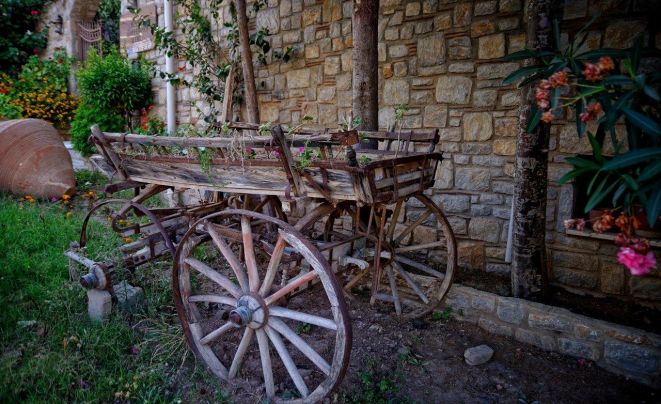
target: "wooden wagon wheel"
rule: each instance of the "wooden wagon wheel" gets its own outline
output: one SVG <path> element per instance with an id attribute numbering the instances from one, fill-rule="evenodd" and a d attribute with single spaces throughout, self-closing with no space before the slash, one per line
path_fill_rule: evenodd
<path id="1" fill-rule="evenodd" d="M 263 388 L 258 394 L 277 401 L 296 402 L 318 402 L 331 392 L 342 378 L 348 364 L 351 341 L 351 332 L 349 316 L 340 288 L 328 264 L 314 245 L 290 225 L 280 220 L 247 210 L 230 209 L 207 216 L 196 222 L 182 239 L 175 256 L 173 275 L 174 300 L 188 343 L 199 358 L 203 360 L 212 373 L 224 380 L 249 385 L 246 390 L 256 391 L 254 380 L 263 380 Z M 290 294 L 316 278 L 320 286 L 308 289 L 290 300 L 286 299 Z M 253 230 L 268 228 L 263 223 L 271 224 L 275 234 L 256 234 Z M 243 263 L 238 252 L 243 252 Z"/>
<path id="2" fill-rule="evenodd" d="M 429 313 L 439 306 L 451 286 L 457 265 L 457 250 L 455 237 L 447 219 L 439 207 L 426 195 L 419 193 L 410 197 L 407 201 L 401 200 L 396 203 L 393 209 L 387 211 L 383 232 L 384 242 L 396 256 L 392 257 L 389 251 L 382 251 L 382 257 L 390 259 L 382 267 L 381 271 L 373 271 L 372 301 L 382 301 L 392 304 L 397 314 L 410 318 L 417 318 Z"/>

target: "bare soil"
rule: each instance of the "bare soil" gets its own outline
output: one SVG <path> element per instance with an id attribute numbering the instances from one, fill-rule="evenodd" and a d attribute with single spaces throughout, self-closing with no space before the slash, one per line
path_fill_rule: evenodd
<path id="1" fill-rule="evenodd" d="M 334 398 L 339 401 L 363 401 L 368 383 L 374 386 L 387 385 L 381 397 L 387 402 L 482 402 L 486 403 L 497 402 L 520 403 L 627 402 L 646 403 L 659 402 L 659 392 L 622 377 L 610 373 L 585 360 L 547 352 L 505 337 L 491 335 L 478 327 L 452 319 L 401 322 L 391 315 L 389 306 L 370 306 L 367 297 L 354 295 L 349 303 L 353 324 L 353 346 L 350 365 L 339 392 Z M 485 364 L 478 366 L 466 365 L 463 355 L 464 349 L 485 343 L 495 350 L 493 358 Z"/>

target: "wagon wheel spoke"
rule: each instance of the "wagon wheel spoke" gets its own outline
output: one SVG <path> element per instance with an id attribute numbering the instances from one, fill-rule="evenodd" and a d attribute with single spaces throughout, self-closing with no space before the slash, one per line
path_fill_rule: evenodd
<path id="1" fill-rule="evenodd" d="M 287 284 L 265 299 L 266 304 L 270 306 L 276 302 L 283 297 L 294 291 L 296 289 L 311 281 L 318 276 L 314 270 L 309 272 L 300 274 L 288 282 Z"/>
<path id="2" fill-rule="evenodd" d="M 390 285 L 392 294 L 393 301 L 397 315 L 401 315 L 402 310 L 401 306 L 401 302 L 399 298 L 398 291 L 396 283 L 396 279 L 390 267 L 387 267 L 386 270 Z"/>
<path id="3" fill-rule="evenodd" d="M 402 199 L 396 203 L 395 209 L 392 216 L 392 220 L 388 228 L 386 236 L 387 236 L 387 240 L 392 240 L 396 226 L 400 213 L 403 203 Z"/>
<path id="4" fill-rule="evenodd" d="M 332 330 L 337 330 L 337 324 L 333 320 L 311 314 L 306 313 L 289 309 L 279 306 L 270 306 L 269 311 L 271 316 L 286 318 L 302 322 Z"/>
<path id="5" fill-rule="evenodd" d="M 393 265 L 397 271 L 402 277 L 410 287 L 411 287 L 424 303 L 429 303 L 429 299 L 420 287 L 406 271 L 397 263 L 393 263 Z"/>
<path id="6" fill-rule="evenodd" d="M 248 274 L 249 288 L 252 293 L 256 292 L 259 288 L 259 275 L 257 267 L 253 242 L 252 228 L 248 217 L 242 215 L 241 220 L 241 225 L 244 255 Z"/>
<path id="7" fill-rule="evenodd" d="M 228 244 L 215 228 L 213 224 L 207 224 L 207 230 L 217 248 L 220 250 L 235 274 L 242 290 L 247 292 L 248 288 L 248 280 L 240 262 Z"/>
<path id="8" fill-rule="evenodd" d="M 282 335 L 291 342 L 293 346 L 294 346 L 319 368 L 324 374 L 329 375 L 331 367 L 325 359 L 320 355 L 308 344 L 281 320 L 275 318 L 271 318 L 269 324 L 270 327 Z"/>
<path id="9" fill-rule="evenodd" d="M 270 291 L 273 281 L 274 280 L 282 258 L 284 250 L 286 246 L 286 241 L 280 236 L 279 236 L 268 264 L 264 279 L 260 288 L 259 293 L 262 297 L 263 296 Z"/>
<path id="10" fill-rule="evenodd" d="M 413 232 L 413 230 L 425 221 L 431 215 L 431 211 L 427 211 L 421 215 L 417 220 L 410 224 L 394 239 L 393 244 L 397 245 L 408 235 Z M 393 223 L 394 225 L 394 220 Z"/>
<path id="11" fill-rule="evenodd" d="M 236 376 L 237 373 L 240 368 L 247 350 L 250 345 L 255 334 L 255 332 L 252 328 L 246 327 L 240 343 L 238 347 L 230 367 L 229 372 L 229 378 L 232 379 Z"/>
<path id="12" fill-rule="evenodd" d="M 269 326 L 265 326 L 265 331 L 276 350 L 281 360 L 299 392 L 304 398 L 309 395 L 309 391 L 300 373 L 283 342 L 279 334 L 274 329 Z"/>
<path id="13" fill-rule="evenodd" d="M 230 297 L 217 295 L 193 295 L 187 298 L 190 303 L 197 302 L 201 302 L 216 303 L 223 304 L 235 307 L 237 302 L 236 299 Z"/>
<path id="14" fill-rule="evenodd" d="M 259 349 L 265 387 L 267 397 L 275 397 L 275 389 L 272 368 L 271 359 L 269 349 L 268 337 L 263 329 L 256 330 Z"/>
<path id="15" fill-rule="evenodd" d="M 241 296 L 242 292 L 231 280 L 210 267 L 204 263 L 192 257 L 188 257 L 183 261 L 187 264 L 192 268 L 204 275 L 222 287 L 226 290 L 233 296 L 237 298 Z"/>
<path id="16" fill-rule="evenodd" d="M 232 323 L 229 322 L 216 329 L 200 339 L 200 343 L 204 344 L 206 345 L 215 340 L 225 333 L 237 327 Z"/>

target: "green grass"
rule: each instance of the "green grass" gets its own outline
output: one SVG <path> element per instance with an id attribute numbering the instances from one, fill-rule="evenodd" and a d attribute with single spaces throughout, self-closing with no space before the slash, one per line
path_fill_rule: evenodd
<path id="1" fill-rule="evenodd" d="M 149 305 L 144 313 L 125 314 L 115 313 L 104 323 L 92 323 L 87 319 L 85 290 L 68 279 L 68 261 L 63 255 L 70 242 L 77 239 L 85 212 L 83 208 L 73 209 L 73 216 L 67 217 L 68 208 L 59 203 L 20 202 L 14 197 L 0 195 L 0 331 L 0 402 L 56 402 L 63 401 L 86 402 L 176 402 L 180 400 L 189 402 L 226 401 L 221 389 L 212 377 L 193 363 L 175 314 L 170 287 L 170 263 L 165 261 L 148 266 L 131 276 L 128 272 L 119 274 L 122 278 L 145 289 Z M 99 249 L 110 248 L 118 241 L 109 236 L 98 241 Z M 203 394 L 195 386 L 204 385 Z"/>

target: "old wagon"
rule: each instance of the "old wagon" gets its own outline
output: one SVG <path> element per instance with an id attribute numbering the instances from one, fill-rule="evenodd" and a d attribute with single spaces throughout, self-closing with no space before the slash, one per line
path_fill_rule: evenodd
<path id="1" fill-rule="evenodd" d="M 94 126 L 92 140 L 112 171 L 114 180 L 106 188 L 106 193 L 135 189 L 134 198 L 102 200 L 89 211 L 78 242 L 67 254 L 90 270 L 81 280 L 84 287 L 111 290 L 113 272 L 119 265 L 131 269 L 165 254 L 173 256 L 172 283 L 175 305 L 189 346 L 214 375 L 275 401 L 316 402 L 326 397 L 341 380 L 348 364 L 351 347 L 351 321 L 345 300 L 351 290 L 363 290 L 371 303 L 404 318 L 421 317 L 435 309 L 449 290 L 456 266 L 456 242 L 443 210 L 424 191 L 431 186 L 442 155 L 436 152 L 437 130 L 425 133 L 399 132 L 315 131 L 297 128 L 286 133 L 279 124 L 271 127 L 237 123 L 223 125 L 216 137 L 167 137 L 104 133 Z M 108 215 L 114 231 L 125 237 L 133 235 L 134 239 L 121 247 L 122 259 L 114 262 L 96 261 L 85 256 L 89 223 L 96 211 L 114 206 Z M 197 190 L 199 202 L 173 207 L 148 207 L 144 202 L 158 193 Z M 365 144 L 379 145 L 368 150 Z"/>

